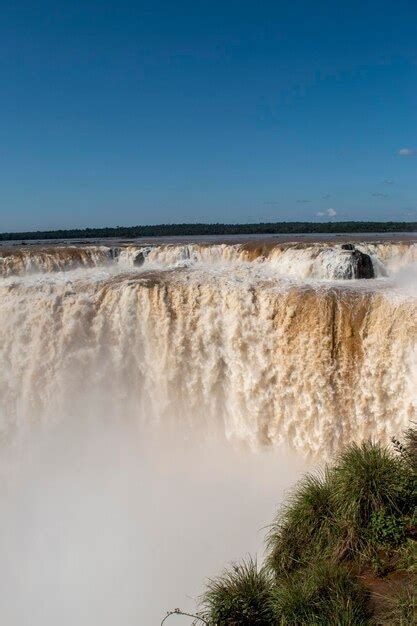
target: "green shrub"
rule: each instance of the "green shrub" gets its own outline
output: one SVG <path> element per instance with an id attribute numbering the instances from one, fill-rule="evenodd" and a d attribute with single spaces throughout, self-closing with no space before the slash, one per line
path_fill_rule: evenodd
<path id="1" fill-rule="evenodd" d="M 332 486 L 332 498 L 336 517 L 344 534 L 345 552 L 357 551 L 363 548 L 369 533 L 368 527 L 373 514 L 382 512 L 396 514 L 400 514 L 400 505 L 403 499 L 404 464 L 386 448 L 370 442 L 365 442 L 360 445 L 352 444 L 341 453 L 334 468 Z"/>
<path id="2" fill-rule="evenodd" d="M 333 624 L 339 626 L 358 626 L 368 623 L 366 607 L 367 593 L 355 576 L 342 566 L 321 562 L 315 566 L 295 572 L 284 579 L 279 580 L 273 593 L 271 602 L 275 613 L 276 624 L 283 626 L 305 625 L 326 626 Z"/>
<path id="3" fill-rule="evenodd" d="M 277 517 L 268 534 L 267 541 L 268 556 L 267 561 L 269 567 L 278 575 L 284 572 L 289 572 L 300 566 L 307 563 L 318 554 L 329 553 L 330 548 L 334 542 L 337 528 L 334 522 L 331 501 L 331 494 L 332 490 L 330 473 L 327 469 L 323 475 L 307 475 L 296 487 L 290 496 L 288 503 Z"/>
<path id="4" fill-rule="evenodd" d="M 397 546 L 405 540 L 405 519 L 403 516 L 392 514 L 382 510 L 383 511 L 372 512 L 370 520 L 370 536 L 372 543 L 381 546 Z"/>
<path id="5" fill-rule="evenodd" d="M 217 626 L 270 626 L 275 623 L 270 600 L 273 583 L 272 578 L 266 569 L 258 569 L 256 562 L 250 558 L 240 564 L 234 565 L 231 570 L 227 570 L 220 576 L 209 581 L 207 590 L 202 599 L 204 614 L 207 620 Z"/>
<path id="6" fill-rule="evenodd" d="M 402 485 L 401 496 L 399 502 L 399 507 L 405 515 L 407 515 L 411 518 L 417 519 L 417 472 L 405 464 L 402 474 L 401 473 Z"/>
<path id="7" fill-rule="evenodd" d="M 409 515 L 413 509 L 413 498 L 416 494 L 416 476 L 405 463 L 387 448 L 368 442 L 359 446 L 353 443 L 341 453 L 334 468 L 325 470 L 324 475 L 307 475 L 296 487 L 289 499 L 288 503 L 277 517 L 268 534 L 267 543 L 268 554 L 267 563 L 277 575 L 304 566 L 316 558 L 325 556 L 337 562 L 361 553 L 365 556 L 369 545 L 399 545 L 405 538 L 405 514 Z"/>
<path id="8" fill-rule="evenodd" d="M 402 570 L 406 580 L 413 578 L 416 568 L 416 519 L 415 510 L 417 494 L 416 450 L 417 442 L 416 430 L 410 429 L 404 443 L 395 445 L 399 455 L 385 447 L 370 442 L 349 445 L 337 458 L 334 468 L 326 468 L 322 474 L 310 474 L 298 483 L 268 532 L 266 567 L 259 569 L 252 558 L 210 581 L 203 599 L 204 615 L 209 623 L 218 626 L 322 626 L 333 624 L 340 626 L 358 626 L 370 623 L 366 610 L 368 594 L 358 579 L 358 571 L 371 565 L 377 575 L 382 576 L 395 570 Z M 408 625 L 416 623 L 416 597 L 407 586 L 401 594 L 390 599 L 385 621 L 371 623 Z M 341 561 L 349 563 L 349 570 Z"/>

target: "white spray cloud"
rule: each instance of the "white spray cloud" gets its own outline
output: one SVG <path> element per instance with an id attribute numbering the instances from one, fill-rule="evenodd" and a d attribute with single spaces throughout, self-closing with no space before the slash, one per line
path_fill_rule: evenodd
<path id="1" fill-rule="evenodd" d="M 408 157 L 415 156 L 417 153 L 417 152 L 415 149 L 409 148 L 400 148 L 397 153 L 399 156 Z"/>
<path id="2" fill-rule="evenodd" d="M 193 612 L 207 576 L 218 574 L 227 562 L 240 558 L 247 551 L 262 554 L 265 524 L 272 520 L 283 491 L 291 486 L 304 466 L 287 453 L 254 454 L 226 443 L 222 438 L 203 442 L 198 434 L 185 436 L 171 429 L 168 438 L 163 428 L 152 431 L 122 422 L 109 424 L 99 418 L 88 425 L 64 423 L 2 452 L 0 463 L 0 549 L 2 555 L 0 613 L 0 623 L 9 626 L 54 626 L 115 626 L 133 626 L 159 624 L 167 610 L 179 606 Z"/>

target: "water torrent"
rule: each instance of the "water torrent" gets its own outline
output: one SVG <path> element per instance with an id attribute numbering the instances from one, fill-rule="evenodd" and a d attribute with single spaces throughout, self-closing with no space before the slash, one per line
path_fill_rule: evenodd
<path id="1" fill-rule="evenodd" d="M 351 247 L 347 244 L 299 243 L 255 242 L 239 244 L 153 244 L 130 244 L 116 246 L 100 245 L 22 246 L 0 248 L 0 276 L 4 277 L 39 273 L 68 271 L 77 268 L 97 267 L 116 264 L 124 268 L 142 266 L 148 269 L 165 269 L 203 265 L 207 267 L 229 264 L 255 263 L 274 270 L 275 274 L 285 277 L 328 279 L 344 278 L 347 270 L 352 263 Z M 352 247 L 363 253 L 371 256 L 376 277 L 385 275 L 417 260 L 417 244 L 407 242 L 377 243 L 361 243 Z"/>
<path id="2" fill-rule="evenodd" d="M 43 422 L 93 406 L 123 416 L 145 416 L 147 421 L 172 421 L 187 428 L 222 429 L 229 439 L 243 441 L 254 447 L 284 442 L 304 453 L 327 454 L 345 442 L 371 436 L 387 440 L 416 416 L 417 327 L 415 281 L 417 246 L 413 243 L 359 243 L 355 248 L 372 259 L 374 280 L 342 280 L 351 275 L 352 251 L 337 244 L 309 244 L 251 243 L 241 244 L 89 245 L 35 246 L 2 249 L 0 263 L 0 413 L 3 436 L 8 437 L 25 424 Z"/>

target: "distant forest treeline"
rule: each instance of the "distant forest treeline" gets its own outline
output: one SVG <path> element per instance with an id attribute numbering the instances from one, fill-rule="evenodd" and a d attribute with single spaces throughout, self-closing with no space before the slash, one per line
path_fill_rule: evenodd
<path id="1" fill-rule="evenodd" d="M 347 222 L 328 222 L 324 223 L 308 222 L 285 222 L 241 224 L 207 224 L 203 223 L 146 225 L 142 226 L 75 229 L 46 231 L 4 233 L 0 233 L 0 241 L 44 239 L 99 238 L 126 238 L 172 236 L 187 236 L 266 234 L 307 234 L 322 233 L 329 234 L 373 232 L 417 232 L 417 222 L 369 222 L 349 221 Z"/>

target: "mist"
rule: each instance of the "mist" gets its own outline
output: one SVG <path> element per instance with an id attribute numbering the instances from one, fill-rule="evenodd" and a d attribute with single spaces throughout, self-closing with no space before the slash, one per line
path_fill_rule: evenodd
<path id="1" fill-rule="evenodd" d="M 206 578 L 217 574 L 231 561 L 251 553 L 262 559 L 265 526 L 270 523 L 285 489 L 294 483 L 304 464 L 282 449 L 255 452 L 227 442 L 218 436 L 201 439 L 197 432 L 145 427 L 142 423 L 78 417 L 29 433 L 3 448 L 1 466 L 2 476 L 0 494 L 0 583 L 2 591 L 0 601 L 0 622 L 9 626 L 50 626 L 54 625 L 125 626 L 159 624 L 166 611 L 175 607 L 194 610 Z M 185 618 L 173 617 L 172 622 L 178 624 L 190 623 Z"/>

